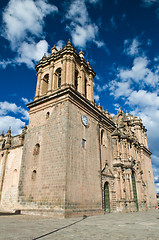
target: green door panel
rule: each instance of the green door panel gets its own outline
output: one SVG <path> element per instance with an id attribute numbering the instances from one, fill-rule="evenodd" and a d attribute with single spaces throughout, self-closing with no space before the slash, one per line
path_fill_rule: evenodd
<path id="1" fill-rule="evenodd" d="M 106 182 L 104 186 L 104 202 L 105 212 L 108 213 L 110 212 L 110 203 L 109 190 L 109 186 L 107 182 Z"/>
<path id="2" fill-rule="evenodd" d="M 138 212 L 138 204 L 137 193 L 136 186 L 135 175 L 133 171 L 132 174 L 132 185 L 133 189 L 134 199 L 136 203 L 136 208 Z"/>

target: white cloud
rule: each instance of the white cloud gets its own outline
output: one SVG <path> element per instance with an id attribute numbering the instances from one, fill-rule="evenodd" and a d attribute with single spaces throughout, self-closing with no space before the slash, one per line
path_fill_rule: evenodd
<path id="1" fill-rule="evenodd" d="M 44 40 L 38 41 L 40 42 L 35 42 L 35 38 L 43 38 L 43 28 L 45 24 L 45 17 L 49 14 L 53 14 L 58 12 L 57 7 L 48 3 L 47 0 L 34 0 L 36 1 L 30 0 L 10 0 L 7 6 L 3 11 L 3 15 L 2 34 L 10 43 L 12 51 L 16 52 L 17 56 L 15 59 L 3 60 L 0 63 L 2 67 L 6 67 L 7 64 L 26 63 L 28 67 L 33 67 L 33 61 L 36 61 L 40 59 L 42 55 L 42 51 L 47 51 L 48 43 Z M 35 46 L 35 50 L 32 52 L 28 52 L 33 50 Z"/>
<path id="2" fill-rule="evenodd" d="M 115 97 L 123 97 L 126 99 L 125 104 L 126 104 L 132 109 L 131 114 L 135 115 L 135 114 L 142 119 L 144 125 L 147 129 L 148 131 L 147 136 L 148 134 L 148 142 L 149 148 L 152 153 L 152 161 L 154 176 L 159 177 L 159 150 L 158 146 L 159 140 L 159 97 L 156 92 L 151 92 L 143 90 L 135 91 L 134 91 L 128 87 L 129 91 L 130 89 L 130 93 L 128 96 L 120 87 L 116 90 L 115 95 Z M 155 188 L 159 190 L 159 184 L 157 187 L 157 184 Z"/>
<path id="3" fill-rule="evenodd" d="M 16 64 L 15 61 L 7 59 L 8 60 L 4 60 L 0 61 L 0 67 L 5 69 L 8 65 L 15 65 Z"/>
<path id="4" fill-rule="evenodd" d="M 59 40 L 56 45 L 57 50 L 63 49 L 62 48 L 65 44 L 66 43 L 62 40 Z"/>
<path id="5" fill-rule="evenodd" d="M 94 97 L 95 101 L 99 102 L 99 95 L 94 95 Z"/>
<path id="6" fill-rule="evenodd" d="M 98 84 L 95 85 L 97 92 L 101 92 L 106 90 L 108 87 L 108 85 L 106 84 L 102 86 L 101 86 Z"/>
<path id="7" fill-rule="evenodd" d="M 79 26 L 81 25 L 76 25 L 72 28 L 71 32 L 73 44 L 76 46 L 85 47 L 87 42 L 92 41 L 94 41 L 97 33 L 98 31 L 98 27 L 94 24 L 85 24 L 87 25 Z M 99 46 L 99 44 L 96 45 Z"/>
<path id="8" fill-rule="evenodd" d="M 66 15 L 66 18 L 73 21 L 73 19 L 76 24 L 84 25 L 89 22 L 89 18 L 86 6 L 84 0 L 75 0 L 74 2 L 73 0 Z"/>
<path id="9" fill-rule="evenodd" d="M 99 29 L 97 25 L 94 23 L 92 23 L 90 18 L 89 17 L 85 2 L 84 0 L 74 0 L 76 1 L 72 1 L 72 2 L 67 13 L 65 17 L 66 17 L 67 20 L 70 20 L 70 26 L 67 25 L 67 30 L 70 31 L 72 38 L 73 43 L 75 46 L 84 47 L 85 47 L 87 42 L 94 42 L 97 46 L 98 47 L 102 47 L 105 45 L 103 41 L 102 40 L 98 40 Z"/>
<path id="10" fill-rule="evenodd" d="M 148 7 L 155 3 L 159 3 L 159 1 L 157 0 L 142 0 L 145 6 Z"/>
<path id="11" fill-rule="evenodd" d="M 0 102 L 0 116 L 4 116 L 8 114 L 9 113 L 19 114 L 19 112 L 22 116 L 22 119 L 27 120 L 29 119 L 29 115 L 27 111 L 23 108 L 21 106 L 19 107 L 14 103 L 10 103 L 6 101 L 4 102 Z"/>
<path id="12" fill-rule="evenodd" d="M 115 80 L 110 81 L 109 86 L 110 91 L 116 100 L 119 98 L 124 100 L 125 104 L 125 108 L 132 109 L 131 114 L 136 115 L 142 119 L 144 125 L 148 130 L 148 142 L 150 150 L 152 153 L 152 163 L 153 167 L 154 175 L 158 182 L 156 182 L 156 187 L 159 191 L 159 150 L 158 146 L 159 140 L 159 93 L 158 89 L 159 79 L 159 64 L 158 57 L 156 57 L 151 61 L 147 58 L 145 54 L 140 47 L 140 43 L 135 40 L 136 38 L 132 41 L 125 42 L 125 50 L 127 55 L 133 57 L 133 61 L 132 66 L 126 67 L 120 67 L 117 69 L 116 76 Z"/>
<path id="13" fill-rule="evenodd" d="M 95 4 L 99 2 L 101 0 L 86 0 L 92 4 Z"/>
<path id="14" fill-rule="evenodd" d="M 137 91 L 133 91 L 129 97 L 128 98 L 126 103 L 131 104 L 129 105 L 133 106 L 137 105 L 140 106 L 141 109 L 144 109 L 145 107 L 149 109 L 150 111 L 150 108 L 156 109 L 159 108 L 159 96 L 157 96 L 157 93 L 153 92 L 148 92 L 144 90 L 141 90 Z"/>
<path id="15" fill-rule="evenodd" d="M 29 0 L 10 0 L 3 14 L 3 34 L 10 42 L 13 50 L 17 49 L 17 45 L 18 45 L 27 38 L 30 38 L 30 34 L 34 35 L 35 36 L 40 37 L 42 34 L 44 23 L 44 17 L 49 14 L 57 12 L 58 10 L 56 6 L 48 4 L 46 0 L 35 0 L 37 1 Z"/>
<path id="16" fill-rule="evenodd" d="M 32 101 L 31 99 L 29 100 L 26 98 L 22 97 L 21 100 L 26 104 L 27 104 Z"/>
<path id="17" fill-rule="evenodd" d="M 111 24 L 114 29 L 118 28 L 117 27 L 114 17 L 113 15 L 110 20 Z"/>
<path id="18" fill-rule="evenodd" d="M 101 41 L 94 40 L 94 42 L 97 46 L 98 48 L 102 47 L 106 47 L 106 43 L 105 45 L 104 41 L 101 40 Z M 108 51 L 109 51 L 109 50 L 108 49 Z"/>
<path id="19" fill-rule="evenodd" d="M 126 81 L 130 80 L 136 82 L 142 81 L 142 84 L 150 85 L 154 87 L 156 87 L 156 83 L 157 85 L 159 81 L 158 71 L 159 73 L 158 68 L 153 69 L 149 69 L 148 66 L 150 62 L 149 61 L 147 58 L 148 57 L 136 57 L 133 62 L 133 65 L 131 69 L 127 69 L 121 68 L 118 69 L 119 71 L 118 77 L 123 81 Z"/>
<path id="20" fill-rule="evenodd" d="M 128 69 L 120 69 L 119 77 L 124 80 L 131 79 L 133 79 L 135 81 L 143 80 L 145 77 L 147 73 L 148 68 L 147 70 L 148 61 L 146 57 L 138 57 L 134 59 L 133 66 L 130 70 Z"/>
<path id="21" fill-rule="evenodd" d="M 44 54 L 48 52 L 48 44 L 46 40 L 42 40 L 37 43 L 34 42 L 32 43 L 23 42 L 18 50 L 18 57 L 16 59 L 17 63 L 26 63 L 27 66 L 31 68 L 34 68 L 35 62 L 36 62 L 40 59 L 41 59 Z"/>
<path id="22" fill-rule="evenodd" d="M 0 116 L 0 132 L 4 131 L 6 133 L 8 131 L 9 127 L 11 127 L 11 131 L 12 135 L 16 135 L 21 133 L 22 129 L 22 128 L 24 125 L 26 123 L 17 118 L 9 116 Z"/>
<path id="23" fill-rule="evenodd" d="M 128 39 L 124 41 L 124 53 L 126 53 L 128 55 L 133 56 L 137 56 L 139 53 L 139 49 L 140 43 L 137 38 L 135 38 L 132 40 Z"/>
<path id="24" fill-rule="evenodd" d="M 132 90 L 131 91 L 130 85 L 130 81 L 124 82 L 122 82 L 115 80 L 111 81 L 109 84 L 109 88 L 111 92 L 111 95 L 114 95 L 115 98 L 124 97 L 128 97 L 130 94 Z"/>
<path id="25" fill-rule="evenodd" d="M 159 17 L 159 0 L 142 0 L 143 4 L 141 4 L 145 7 L 151 7 L 153 4 L 155 7 L 155 12 L 157 16 L 158 19 Z"/>
<path id="26" fill-rule="evenodd" d="M 21 128 L 24 126 L 25 122 L 23 121 L 27 121 L 29 119 L 29 115 L 27 110 L 26 110 L 20 106 L 18 106 L 14 103 L 10 103 L 6 101 L 4 102 L 0 102 L 0 129 L 1 133 L 3 131 L 6 133 L 9 128 L 10 127 L 11 127 L 12 133 L 12 135 L 15 135 L 21 133 Z M 25 100 L 27 99 L 23 98 L 23 102 Z"/>

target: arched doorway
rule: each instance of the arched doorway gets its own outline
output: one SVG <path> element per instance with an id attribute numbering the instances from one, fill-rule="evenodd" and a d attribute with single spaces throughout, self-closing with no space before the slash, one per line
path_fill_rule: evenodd
<path id="1" fill-rule="evenodd" d="M 109 213 L 110 211 L 110 203 L 109 188 L 109 184 L 107 181 L 104 185 L 104 209 L 106 213 Z"/>

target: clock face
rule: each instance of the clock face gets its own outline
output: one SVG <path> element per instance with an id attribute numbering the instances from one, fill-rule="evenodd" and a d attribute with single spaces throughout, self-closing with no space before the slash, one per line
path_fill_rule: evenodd
<path id="1" fill-rule="evenodd" d="M 84 115 L 82 115 L 82 119 L 81 117 L 82 123 L 86 126 L 88 126 L 88 118 Z"/>

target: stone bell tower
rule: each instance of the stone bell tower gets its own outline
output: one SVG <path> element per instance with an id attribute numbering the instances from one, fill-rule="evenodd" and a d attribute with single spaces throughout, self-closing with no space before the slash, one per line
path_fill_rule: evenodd
<path id="1" fill-rule="evenodd" d="M 93 93 L 93 79 L 95 75 L 93 70 L 88 61 L 86 63 L 84 59 L 84 54 L 82 49 L 78 55 L 76 51 L 71 44 L 70 39 L 66 46 L 62 50 L 58 51 L 55 46 L 52 48 L 52 52 L 47 58 L 45 54 L 36 67 L 37 73 L 37 81 L 36 94 L 34 100 L 44 97 L 51 94 L 55 91 L 60 89 L 64 89 L 66 86 L 70 86 L 91 102 L 95 101 L 94 100 Z"/>
<path id="2" fill-rule="evenodd" d="M 85 61 L 83 50 L 78 54 L 69 40 L 67 45 L 58 51 L 54 45 L 52 52 L 47 58 L 45 54 L 36 66 L 37 76 L 37 83 L 34 101 L 26 105 L 30 110 L 28 133 L 25 139 L 21 173 L 20 172 L 19 200 L 22 212 L 48 212 L 53 215 L 58 217 L 79 216 L 97 214 L 103 213 L 101 195 L 102 197 L 101 188 L 100 163 L 99 136 L 98 115 L 102 114 L 94 104 L 93 89 L 93 80 L 95 73 L 89 63 Z"/>

